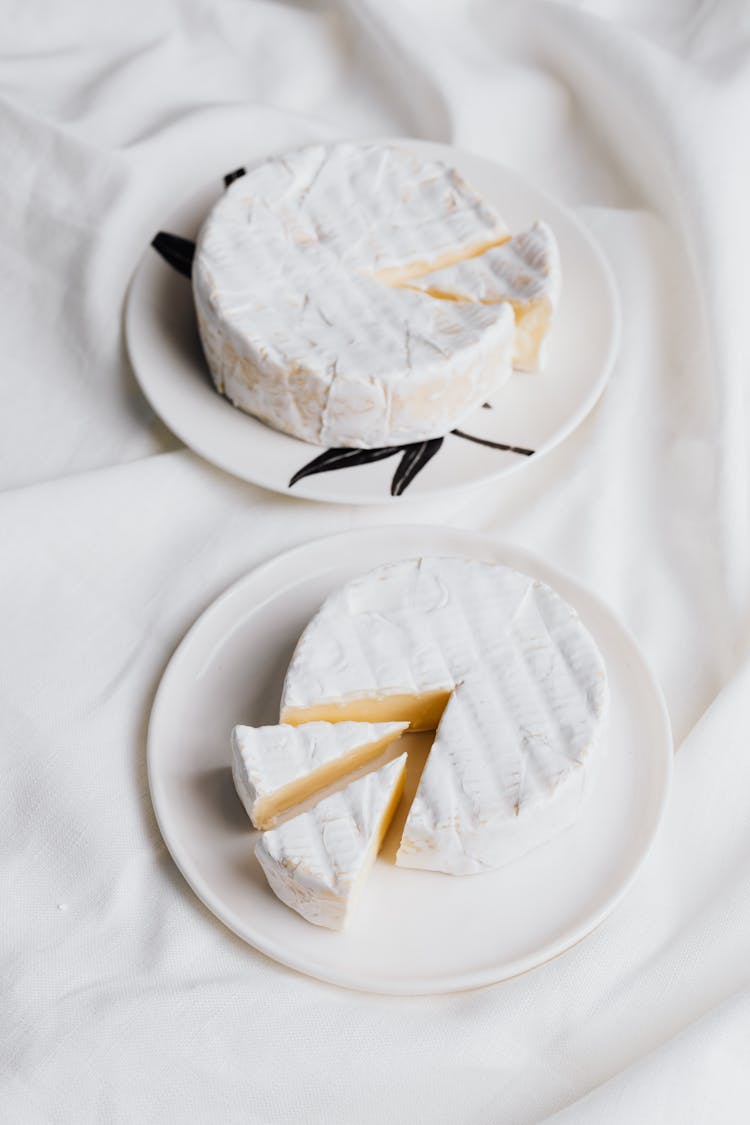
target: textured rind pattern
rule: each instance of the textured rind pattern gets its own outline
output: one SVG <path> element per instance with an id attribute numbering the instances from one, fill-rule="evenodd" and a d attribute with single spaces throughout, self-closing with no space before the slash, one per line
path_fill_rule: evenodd
<path id="1" fill-rule="evenodd" d="M 333 929 L 343 929 L 353 904 L 358 882 L 363 875 L 373 839 L 404 773 L 407 754 L 403 755 L 319 802 L 313 809 L 261 835 L 256 845 L 256 854 L 272 890 L 286 904 L 312 923 Z"/>
<path id="2" fill-rule="evenodd" d="M 561 273 L 559 251 L 555 237 L 546 222 L 538 221 L 528 229 L 475 257 L 414 278 L 409 283 L 410 287 L 422 291 L 436 291 L 460 300 L 487 303 L 507 301 L 520 303 L 547 296 L 554 307 L 558 303 L 561 284 Z"/>
<path id="3" fill-rule="evenodd" d="M 515 310 L 518 337 L 514 351 L 514 366 L 524 369 L 534 369 L 543 365 L 543 345 L 559 301 L 561 282 L 560 253 L 554 234 L 546 223 L 537 221 L 531 228 L 476 257 L 424 275 L 409 282 L 415 290 L 456 301 L 485 303 L 510 302 Z M 534 320 L 533 327 L 525 322 L 527 317 Z"/>
<path id="4" fill-rule="evenodd" d="M 352 581 L 329 598 L 302 634 L 287 673 L 282 700 L 283 710 L 392 694 L 452 691 L 404 830 L 398 863 L 460 874 L 474 873 L 509 862 L 566 827 L 575 817 L 608 712 L 608 690 L 603 657 L 573 608 L 547 585 L 508 567 L 462 559 L 429 557 L 390 564 Z"/>
<path id="5" fill-rule="evenodd" d="M 423 269 L 508 238 L 501 218 L 450 168 L 391 146 L 338 144 L 313 146 L 264 161 L 232 184 L 211 211 L 199 235 L 193 269 L 193 289 L 200 335 L 216 387 L 240 408 L 305 441 L 332 446 L 370 447 L 424 440 L 446 434 L 501 386 L 510 374 L 515 319 L 510 308 L 439 301 L 380 280 L 383 271 Z"/>
<path id="6" fill-rule="evenodd" d="M 235 787 L 251 819 L 257 799 L 269 796 L 290 783 L 304 778 L 323 766 L 334 762 L 359 748 L 399 734 L 406 725 L 398 723 L 313 722 L 295 726 L 284 724 L 256 728 L 238 725 L 232 731 L 232 771 Z"/>

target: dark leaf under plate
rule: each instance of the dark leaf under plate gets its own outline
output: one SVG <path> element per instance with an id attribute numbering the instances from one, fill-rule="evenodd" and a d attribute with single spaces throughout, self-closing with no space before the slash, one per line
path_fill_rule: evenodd
<path id="1" fill-rule="evenodd" d="M 513 453 L 524 456 L 532 456 L 535 451 L 530 449 L 499 443 L 477 436 L 468 434 L 458 429 L 451 430 L 454 435 L 469 441 L 494 449 Z"/>
<path id="2" fill-rule="evenodd" d="M 193 261 L 195 252 L 195 242 L 160 230 L 150 244 L 164 259 L 173 268 L 187 278 L 191 278 Z"/>
<path id="3" fill-rule="evenodd" d="M 236 180 L 242 177 L 246 174 L 246 170 L 244 167 L 240 167 L 226 174 L 223 178 L 225 188 L 227 188 Z"/>
<path id="4" fill-rule="evenodd" d="M 401 495 L 418 474 L 439 450 L 443 443 L 443 437 L 403 446 L 404 451 L 402 459 L 393 477 L 391 488 L 391 495 L 396 496 Z"/>
<path id="5" fill-rule="evenodd" d="M 421 442 L 369 449 L 335 448 L 326 450 L 304 466 L 294 474 L 289 483 L 290 488 L 300 480 L 308 476 L 376 462 L 401 453 L 402 457 L 392 479 L 391 492 L 392 496 L 400 496 L 435 455 L 442 446 L 444 439 L 440 437 Z M 487 447 L 524 456 L 533 456 L 533 450 L 496 442 L 455 429 L 451 432 L 456 436 Z"/>
<path id="6" fill-rule="evenodd" d="M 395 446 L 370 449 L 336 448 L 328 449 L 297 471 L 288 483 L 290 488 L 300 480 L 308 476 L 354 466 L 372 463 L 395 455 L 402 450 L 404 446 Z"/>

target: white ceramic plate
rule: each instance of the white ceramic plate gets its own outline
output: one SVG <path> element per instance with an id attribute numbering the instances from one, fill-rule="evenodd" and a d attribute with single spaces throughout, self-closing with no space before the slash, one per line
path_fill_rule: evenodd
<path id="1" fill-rule="evenodd" d="M 450 433 L 436 454 L 395 502 L 462 489 L 523 468 L 530 458 L 523 452 L 510 452 L 480 442 L 496 443 L 540 456 L 563 440 L 589 413 L 605 386 L 616 350 L 619 326 L 618 302 L 609 267 L 591 236 L 572 214 L 507 168 L 448 146 L 412 140 L 395 142 L 430 157 L 439 157 L 459 168 L 499 209 L 513 231 L 520 231 L 539 217 L 549 222 L 560 244 L 563 276 L 562 298 L 548 344 L 549 362 L 543 374 L 516 374 L 497 396 L 492 410 L 480 408 L 460 429 L 479 439 L 477 443 Z M 271 489 L 311 499 L 351 503 L 384 503 L 391 499 L 392 480 L 401 456 L 307 477 L 290 487 L 291 477 L 323 450 L 284 435 L 234 408 L 214 390 L 197 336 L 190 284 L 149 246 L 130 285 L 126 314 L 126 335 L 131 360 L 142 390 L 164 422 L 188 445 L 203 457 L 238 477 Z M 163 221 L 163 231 L 193 240 L 205 215 L 222 190 L 221 179 L 206 186 Z"/>
<path id="2" fill-rule="evenodd" d="M 499 981 L 543 963 L 583 938 L 611 911 L 630 885 L 652 842 L 666 803 L 671 777 L 672 747 L 669 723 L 661 694 L 636 644 L 606 606 L 579 585 L 523 551 L 468 532 L 428 527 L 363 529 L 324 539 L 280 556 L 237 582 L 200 617 L 173 656 L 157 693 L 147 738 L 151 794 L 160 828 L 173 857 L 197 895 L 236 934 L 276 960 L 324 981 L 367 991 L 408 994 L 448 992 Z M 421 554 L 461 555 L 507 563 L 553 584 L 577 609 L 604 652 L 611 686 L 612 706 L 604 759 L 592 792 L 573 828 L 516 863 L 492 873 L 460 877 L 395 868 L 393 860 L 408 803 L 402 802 L 351 928 L 342 935 L 313 926 L 286 907 L 271 893 L 254 855 L 255 834 L 233 788 L 229 763 L 230 730 L 235 723 L 276 723 L 283 675 L 299 633 L 325 597 L 352 576 L 385 562 Z M 408 735 L 412 787 L 429 744 L 429 735 Z"/>

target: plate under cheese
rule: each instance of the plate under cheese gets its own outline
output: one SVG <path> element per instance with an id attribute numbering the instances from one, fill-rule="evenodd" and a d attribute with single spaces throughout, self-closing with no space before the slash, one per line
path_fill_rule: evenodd
<path id="1" fill-rule="evenodd" d="M 311 443 L 339 447 L 379 447 L 420 441 L 444 435 L 499 389 L 510 374 L 517 333 L 513 301 L 455 300 L 418 290 L 414 280 L 498 250 L 511 236 L 499 214 L 452 167 L 393 146 L 343 143 L 311 146 L 265 160 L 234 181 L 210 212 L 198 239 L 193 267 L 193 290 L 201 339 L 214 382 L 234 404 L 276 428 Z M 531 364 L 550 322 L 536 318 L 534 345 L 523 352 Z"/>
<path id="2" fill-rule="evenodd" d="M 345 776 L 350 778 L 365 767 L 370 767 L 408 727 L 408 721 L 379 723 L 344 722 L 340 723 L 315 722 L 294 726 L 282 724 L 255 728 L 238 724 L 232 731 L 232 770 L 235 787 L 255 827 L 261 829 L 272 828 L 282 818 Z"/>
<path id="3" fill-rule="evenodd" d="M 275 894 L 286 904 L 314 924 L 337 930 L 345 927 L 356 908 L 367 878 L 387 831 L 403 790 L 407 754 L 403 755 L 350 784 L 342 790 L 325 798 L 310 810 L 261 835 L 256 846 L 256 855 Z"/>
<path id="4" fill-rule="evenodd" d="M 509 567 L 459 558 L 427 557 L 389 564 L 353 580 L 328 598 L 301 636 L 289 666 L 282 695 L 281 721 L 292 724 L 316 720 L 409 721 L 413 728 L 438 731 L 406 822 L 397 861 L 401 865 L 469 875 L 507 864 L 562 831 L 574 821 L 595 761 L 608 710 L 608 688 L 602 653 L 572 607 L 547 585 Z"/>

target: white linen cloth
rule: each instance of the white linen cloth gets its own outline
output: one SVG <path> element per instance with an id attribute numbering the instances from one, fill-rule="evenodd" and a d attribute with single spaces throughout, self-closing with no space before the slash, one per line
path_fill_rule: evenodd
<path id="1" fill-rule="evenodd" d="M 5 0 L 0 75 L 2 409 L 0 413 L 0 671 L 2 923 L 0 927 L 0 1121 L 21 1125 L 49 1122 L 465 1123 L 724 1123 L 750 1119 L 750 664 L 747 660 L 750 558 L 747 445 L 749 364 L 750 14 L 745 4 L 687 0 L 509 4 L 487 0 L 352 0 L 336 4 L 169 0 L 23 4 Z M 607 597 L 640 640 L 663 682 L 679 747 L 673 801 L 656 845 L 628 898 L 597 932 L 558 960 L 511 982 L 462 995 L 412 999 L 365 996 L 320 984 L 274 964 L 236 940 L 200 905 L 176 871 L 156 829 L 145 780 L 145 732 L 150 704 L 166 661 L 191 621 L 230 581 L 287 547 L 347 527 L 403 520 L 451 523 L 522 543 Z M 271 494 L 227 477 L 184 449 L 144 404 L 126 360 L 121 329 L 122 301 L 135 261 L 174 203 L 198 184 L 269 148 L 336 136 L 417 135 L 472 148 L 516 168 L 573 207 L 601 241 L 617 278 L 624 316 L 622 345 L 609 388 L 590 418 L 561 448 L 517 477 L 460 499 L 372 510 L 319 505 Z"/>

